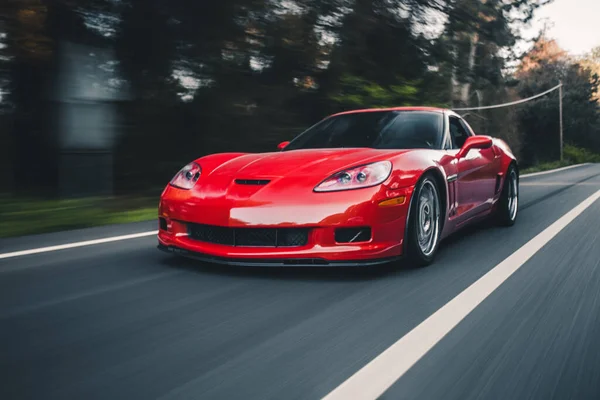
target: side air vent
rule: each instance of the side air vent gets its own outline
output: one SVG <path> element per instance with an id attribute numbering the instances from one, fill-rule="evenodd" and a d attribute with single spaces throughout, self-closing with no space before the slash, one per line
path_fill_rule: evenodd
<path id="1" fill-rule="evenodd" d="M 498 194 L 502 188 L 501 187 L 501 183 L 502 177 L 499 175 L 498 174 L 496 178 L 495 189 L 495 193 Z"/>
<path id="2" fill-rule="evenodd" d="M 244 179 L 236 179 L 235 182 L 236 184 L 245 185 L 256 185 L 260 186 L 261 185 L 265 185 L 269 183 L 271 181 L 269 180 L 262 180 Z"/>

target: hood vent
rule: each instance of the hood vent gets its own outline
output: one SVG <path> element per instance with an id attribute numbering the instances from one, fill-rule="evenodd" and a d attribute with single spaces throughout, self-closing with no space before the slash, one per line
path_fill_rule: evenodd
<path id="1" fill-rule="evenodd" d="M 254 185 L 259 186 L 268 184 L 271 180 L 257 179 L 236 179 L 235 182 L 236 184 L 245 185 Z"/>

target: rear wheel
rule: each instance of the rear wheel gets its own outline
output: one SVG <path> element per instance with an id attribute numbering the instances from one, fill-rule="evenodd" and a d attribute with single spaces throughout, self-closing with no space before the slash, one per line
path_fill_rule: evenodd
<path id="1" fill-rule="evenodd" d="M 406 251 L 408 260 L 418 266 L 425 266 L 430 265 L 433 261 L 438 248 L 441 230 L 441 205 L 438 186 L 435 180 L 431 175 L 427 175 L 416 186 L 410 211 L 406 241 Z"/>
<path id="2" fill-rule="evenodd" d="M 496 214 L 496 218 L 499 225 L 506 226 L 512 226 L 516 221 L 518 213 L 519 197 L 519 179 L 517 170 L 515 166 L 511 165 L 508 169 L 502 192 L 498 204 L 498 208 Z"/>

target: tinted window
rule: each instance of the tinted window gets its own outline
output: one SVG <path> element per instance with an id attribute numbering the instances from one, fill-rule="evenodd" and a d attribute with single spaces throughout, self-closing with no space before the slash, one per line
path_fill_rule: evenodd
<path id="1" fill-rule="evenodd" d="M 443 125 L 443 114 L 435 112 L 409 111 L 379 111 L 348 114 L 331 117 L 310 128 L 292 141 L 284 150 L 286 151 L 300 149 L 325 148 L 364 147 L 382 149 L 411 149 L 418 148 L 437 149 L 441 148 Z"/>
<path id="2" fill-rule="evenodd" d="M 463 127 L 467 132 L 469 136 L 474 134 L 473 130 L 472 129 L 465 119 L 460 119 L 460 121 Z"/>
<path id="3" fill-rule="evenodd" d="M 452 148 L 457 149 L 461 148 L 469 135 L 462 124 L 458 118 L 454 117 L 450 117 L 449 120 L 450 135 L 452 140 Z"/>

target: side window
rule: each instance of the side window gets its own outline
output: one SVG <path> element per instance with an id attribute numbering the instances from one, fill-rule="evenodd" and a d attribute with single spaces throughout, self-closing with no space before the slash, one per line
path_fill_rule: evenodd
<path id="1" fill-rule="evenodd" d="M 465 119 L 460 119 L 461 124 L 468 134 L 470 136 L 474 134 L 473 130 L 470 125 L 469 125 Z"/>
<path id="2" fill-rule="evenodd" d="M 452 144 L 451 149 L 457 149 L 461 148 L 469 135 L 459 119 L 455 117 L 451 116 L 449 119 L 449 127 Z"/>

